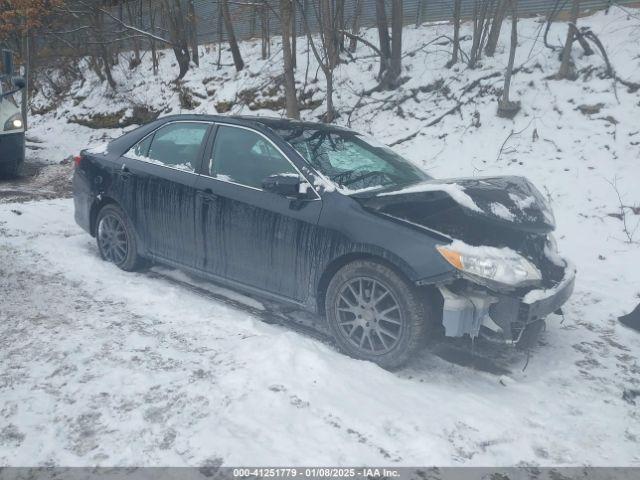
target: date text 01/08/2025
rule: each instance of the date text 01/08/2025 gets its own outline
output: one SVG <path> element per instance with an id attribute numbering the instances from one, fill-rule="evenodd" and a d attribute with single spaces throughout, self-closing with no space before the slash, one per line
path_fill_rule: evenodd
<path id="1" fill-rule="evenodd" d="M 392 478 L 400 476 L 399 471 L 395 469 L 381 468 L 317 468 L 285 468 L 233 468 L 233 478 L 247 478 L 251 477 L 270 478 L 368 478 L 375 477 Z"/>

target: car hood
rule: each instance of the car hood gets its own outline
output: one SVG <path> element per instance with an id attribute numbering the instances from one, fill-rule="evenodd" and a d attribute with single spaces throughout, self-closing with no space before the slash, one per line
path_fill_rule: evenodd
<path id="1" fill-rule="evenodd" d="M 553 215 L 543 195 L 525 178 L 514 176 L 495 177 L 431 180 L 397 188 L 365 192 L 351 196 L 366 209 L 460 238 L 480 236 L 492 226 L 497 230 L 515 230 L 537 234 L 546 234 L 555 228 Z"/>

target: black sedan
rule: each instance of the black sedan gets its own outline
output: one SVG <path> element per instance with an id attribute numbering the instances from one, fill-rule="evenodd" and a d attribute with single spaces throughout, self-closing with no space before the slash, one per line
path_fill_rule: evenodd
<path id="1" fill-rule="evenodd" d="M 169 265 L 252 294 L 310 310 L 325 316 L 338 345 L 349 354 L 391 368 L 400 366 L 440 328 L 448 336 L 485 336 L 516 344 L 541 325 L 548 314 L 559 309 L 572 293 L 575 269 L 558 255 L 552 235 L 554 218 L 543 196 L 522 177 L 505 177 L 435 180 L 382 144 L 357 132 L 336 126 L 271 118 L 182 115 L 164 117 L 126 134 L 106 145 L 83 151 L 77 158 L 73 182 L 76 222 L 96 238 L 101 256 L 126 271 L 134 270 L 151 261 Z"/>

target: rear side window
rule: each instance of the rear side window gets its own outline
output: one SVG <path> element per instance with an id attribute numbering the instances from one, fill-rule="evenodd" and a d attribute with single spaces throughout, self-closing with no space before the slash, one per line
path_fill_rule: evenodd
<path id="1" fill-rule="evenodd" d="M 298 173 L 291 163 L 281 154 L 273 144 L 257 133 L 246 129 L 221 125 L 217 130 L 210 167 L 211 176 L 243 185 L 261 189 L 263 180 L 271 175 L 285 173 L 297 174 Z"/>
<path id="2" fill-rule="evenodd" d="M 205 123 L 198 123 L 180 122 L 166 125 L 157 130 L 153 135 L 142 140 L 126 153 L 127 157 L 141 160 L 191 172 L 195 171 L 199 158 L 199 153 L 209 125 Z"/>

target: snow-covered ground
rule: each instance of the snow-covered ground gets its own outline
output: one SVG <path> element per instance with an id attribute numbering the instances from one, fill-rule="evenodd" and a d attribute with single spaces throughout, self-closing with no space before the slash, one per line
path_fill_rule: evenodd
<path id="1" fill-rule="evenodd" d="M 67 199 L 0 205 L 0 465 L 169 465 L 234 464 L 640 465 L 640 400 L 623 392 L 640 389 L 640 334 L 622 327 L 615 318 L 640 303 L 640 228 L 629 243 L 620 218 L 620 194 L 629 231 L 640 221 L 640 122 L 640 95 L 599 76 L 604 62 L 597 56 L 575 58 L 582 76 L 575 82 L 548 79 L 558 68 L 558 58 L 541 44 L 539 19 L 522 20 L 511 98 L 522 102 L 522 111 L 512 120 L 496 118 L 496 94 L 504 67 L 509 26 L 505 24 L 499 53 L 474 70 L 444 68 L 450 46 L 427 42 L 452 30 L 448 24 L 405 29 L 405 74 L 410 78 L 397 92 L 379 92 L 363 98 L 350 117 L 362 90 L 375 86 L 376 63 L 363 46 L 358 49 L 358 61 L 341 65 L 336 72 L 338 120 L 390 144 L 416 133 L 395 148 L 437 177 L 513 174 L 527 176 L 550 197 L 557 218 L 559 249 L 578 266 L 576 290 L 565 309 L 565 318 L 553 317 L 524 372 L 525 357 L 506 350 L 496 354 L 496 361 L 511 373 L 500 376 L 452 364 L 427 350 L 401 371 L 392 373 L 342 355 L 326 343 L 287 328 L 263 323 L 256 312 L 205 298 L 177 284 L 147 273 L 126 274 L 99 260 L 94 241 L 74 224 L 72 202 Z M 32 158 L 56 163 L 91 143 L 119 135 L 123 129 L 94 130 L 67 122 L 68 117 L 119 111 L 137 101 L 167 113 L 181 112 L 179 96 L 170 82 L 176 70 L 168 53 L 162 58 L 161 75 L 154 80 L 146 57 L 139 70 L 115 69 L 121 92 L 114 95 L 94 78 L 72 84 L 72 96 L 57 100 L 57 109 L 31 121 Z M 257 41 L 241 45 L 248 68 L 239 74 L 229 67 L 215 68 L 216 51 L 202 49 L 201 68 L 190 72 L 183 85 L 200 105 L 190 112 L 214 113 L 216 107 L 233 101 L 232 113 L 283 114 L 265 110 L 254 111 L 237 99 L 240 91 L 257 87 L 261 98 L 280 71 L 277 44 L 272 59 L 261 61 Z M 615 8 L 580 20 L 600 37 L 619 76 L 640 83 L 640 10 L 631 10 L 633 17 Z M 316 69 L 312 61 L 307 89 L 317 89 L 313 99 L 323 99 L 323 80 L 313 81 Z M 299 51 L 298 79 L 303 86 L 307 52 Z M 566 25 L 558 24 L 549 33 L 554 44 L 564 37 Z M 433 126 L 425 126 L 460 102 L 465 105 Z M 303 111 L 303 118 L 315 119 L 324 108 Z M 40 108 L 47 105 L 45 90 L 35 101 Z M 465 88 L 482 77 L 476 88 Z M 231 63 L 226 50 L 222 62 Z"/>
<path id="2" fill-rule="evenodd" d="M 100 260 L 94 241 L 74 224 L 70 199 L 1 205 L 0 288 L 4 295 L 1 313 L 0 463 L 4 465 L 198 465 L 220 461 L 226 464 L 284 464 L 513 465 L 522 463 L 544 465 L 640 465 L 640 427 L 638 407 L 622 399 L 624 390 L 638 386 L 640 335 L 617 325 L 612 312 L 620 309 L 616 284 L 604 277 L 601 291 L 593 291 L 585 280 L 580 282 L 562 323 L 555 316 L 523 373 L 524 356 L 504 353 L 497 361 L 512 374 L 494 375 L 451 364 L 426 351 L 400 372 L 390 373 L 370 363 L 350 359 L 323 342 L 282 327 L 268 325 L 250 313 L 202 297 L 182 287 L 144 273 L 127 274 Z M 591 276 L 600 264 L 582 263 L 582 274 Z"/>

